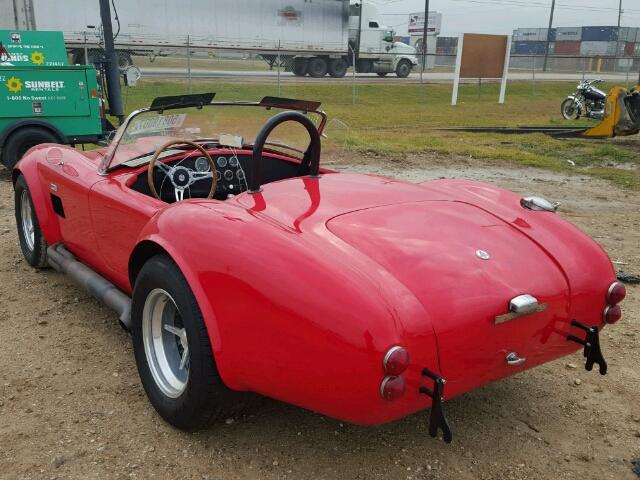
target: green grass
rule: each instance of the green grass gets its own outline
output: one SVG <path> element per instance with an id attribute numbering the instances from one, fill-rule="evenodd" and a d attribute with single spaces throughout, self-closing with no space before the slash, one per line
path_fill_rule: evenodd
<path id="1" fill-rule="evenodd" d="M 561 101 L 575 87 L 574 83 L 537 83 L 534 87 L 526 82 L 509 83 L 506 105 L 498 105 L 498 84 L 461 85 L 458 107 L 450 106 L 451 85 L 430 84 L 423 88 L 414 84 L 387 83 L 383 80 L 357 85 L 357 103 L 352 105 L 352 86 L 347 83 L 314 83 L 310 82 L 282 83 L 280 96 L 322 101 L 329 118 L 340 122 L 330 123 L 327 129 L 328 139 L 325 143 L 329 151 L 338 145 L 360 155 L 386 156 L 400 160 L 410 156 L 471 157 L 501 163 L 544 168 L 556 171 L 570 171 L 605 179 L 625 188 L 640 190 L 640 136 L 602 140 L 570 139 L 560 140 L 541 134 L 515 135 L 439 131 L 435 128 L 457 126 L 498 126 L 547 125 L 594 126 L 597 122 L 586 120 L 572 122 L 561 119 L 559 108 Z M 216 91 L 218 100 L 257 100 L 266 95 L 278 95 L 277 85 L 212 81 L 195 81 L 193 87 L 195 92 Z M 148 104 L 153 97 L 187 92 L 187 82 L 144 80 L 135 88 L 124 90 L 127 111 Z"/>

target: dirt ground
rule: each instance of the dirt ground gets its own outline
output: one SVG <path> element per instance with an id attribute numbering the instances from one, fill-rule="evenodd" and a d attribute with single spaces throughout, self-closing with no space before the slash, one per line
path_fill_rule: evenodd
<path id="1" fill-rule="evenodd" d="M 382 427 L 368 428 L 344 424 L 311 412 L 269 400 L 245 417 L 229 419 L 201 433 L 181 433 L 164 424 L 151 408 L 140 385 L 128 335 L 117 326 L 116 316 L 58 273 L 51 271 L 37 272 L 27 266 L 20 253 L 14 221 L 12 188 L 7 170 L 0 170 L 0 344 L 0 479 L 178 478 L 183 479 L 484 479 L 639 479 L 632 471 L 631 461 L 640 457 L 640 286 L 629 286 L 622 322 L 605 330 L 601 340 L 610 371 L 606 376 L 584 371 L 582 356 L 577 354 L 478 389 L 447 402 L 446 411 L 455 434 L 450 446 L 427 436 L 428 410 Z M 383 162 L 375 158 L 363 158 L 335 167 L 384 173 L 412 180 L 446 177 L 468 177 L 488 181 L 522 193 L 537 193 L 562 202 L 560 214 L 581 227 L 603 245 L 620 268 L 640 275 L 640 197 L 635 193 L 620 190 L 603 181 L 530 169 L 512 169 L 464 159 L 455 160 L 424 157 L 401 162 Z"/>

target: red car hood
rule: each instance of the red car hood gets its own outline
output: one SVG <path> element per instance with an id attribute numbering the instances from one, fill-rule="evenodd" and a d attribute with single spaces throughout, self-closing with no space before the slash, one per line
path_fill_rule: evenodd
<path id="1" fill-rule="evenodd" d="M 453 201 L 427 201 L 373 208 L 342 215 L 329 221 L 328 228 L 336 235 L 381 265 L 414 293 L 423 306 L 437 334 L 442 373 L 450 381 L 469 379 L 470 373 L 477 378 L 489 374 L 493 377 L 511 374 L 504 359 L 509 352 L 516 352 L 527 359 L 527 366 L 548 361 L 550 353 L 567 347 L 566 334 L 553 333 L 569 320 L 569 286 L 563 273 L 549 255 L 518 230 L 490 214 L 472 205 Z M 497 325 L 496 316 L 508 313 L 509 300 L 522 294 L 531 294 L 547 307 L 545 311 Z"/>

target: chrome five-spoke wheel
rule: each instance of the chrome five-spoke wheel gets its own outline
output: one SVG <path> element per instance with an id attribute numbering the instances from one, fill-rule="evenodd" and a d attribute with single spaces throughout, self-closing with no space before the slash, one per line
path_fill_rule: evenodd
<path id="1" fill-rule="evenodd" d="M 144 305 L 142 319 L 142 333 L 145 353 L 151 374 L 158 388 L 168 397 L 177 398 L 185 391 L 189 377 L 189 349 L 186 331 L 178 308 L 175 301 L 165 290 L 159 288 L 151 291 L 148 295 Z"/>

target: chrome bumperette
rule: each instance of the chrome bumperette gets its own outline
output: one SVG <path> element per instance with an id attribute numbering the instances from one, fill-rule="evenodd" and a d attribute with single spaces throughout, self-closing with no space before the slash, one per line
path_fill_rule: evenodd
<path id="1" fill-rule="evenodd" d="M 520 317 L 529 315 L 545 311 L 548 307 L 548 304 L 539 304 L 537 299 L 533 296 L 529 294 L 524 294 L 510 299 L 509 306 L 509 312 L 495 317 L 495 324 L 501 324 Z"/>
<path id="2" fill-rule="evenodd" d="M 539 211 L 556 212 L 560 206 L 560 202 L 551 202 L 541 197 L 533 196 L 529 196 L 531 197 L 526 197 L 521 200 L 521 207 L 534 211 Z"/>

